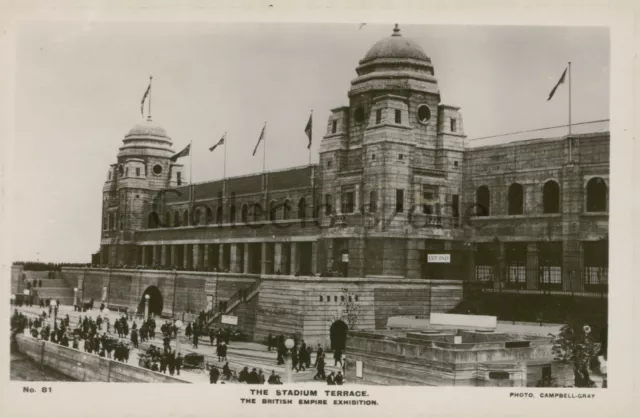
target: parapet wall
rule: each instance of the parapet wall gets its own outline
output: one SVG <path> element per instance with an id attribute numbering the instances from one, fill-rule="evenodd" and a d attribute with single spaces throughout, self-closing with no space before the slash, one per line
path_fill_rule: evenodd
<path id="1" fill-rule="evenodd" d="M 401 385 L 462 386 L 529 386 L 536 383 L 527 380 L 529 366 L 538 368 L 541 364 L 552 365 L 554 358 L 549 340 L 530 340 L 477 342 L 454 344 L 448 341 L 430 341 L 426 339 L 406 337 L 389 337 L 377 334 L 357 332 L 350 332 L 347 341 L 346 357 L 347 361 L 347 376 L 349 380 L 369 384 Z M 362 377 L 356 376 L 357 362 L 362 362 Z"/>
<path id="2" fill-rule="evenodd" d="M 78 381 L 95 382 L 163 383 L 189 383 L 189 382 L 139 367 L 118 362 L 80 351 L 75 349 L 36 339 L 28 335 L 18 334 L 16 338 L 18 350 L 39 364 L 50 367 Z"/>

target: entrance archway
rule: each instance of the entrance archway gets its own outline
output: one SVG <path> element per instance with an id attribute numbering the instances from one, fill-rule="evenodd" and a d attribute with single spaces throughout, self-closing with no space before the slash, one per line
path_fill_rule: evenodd
<path id="1" fill-rule="evenodd" d="M 348 327 L 344 321 L 340 320 L 336 320 L 330 327 L 330 333 L 331 349 L 334 350 L 338 350 L 345 351 L 346 343 Z"/>
<path id="2" fill-rule="evenodd" d="M 155 286 L 149 286 L 143 293 L 140 300 L 138 308 L 138 314 L 144 315 L 145 309 L 145 295 L 149 294 L 149 314 L 161 315 L 163 308 L 163 300 L 162 295 L 159 289 Z"/>

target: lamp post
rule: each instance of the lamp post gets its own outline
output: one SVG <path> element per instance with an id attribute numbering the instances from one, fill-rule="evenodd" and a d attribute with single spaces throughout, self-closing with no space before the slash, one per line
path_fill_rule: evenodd
<path id="1" fill-rule="evenodd" d="M 145 320 L 148 319 L 149 315 L 149 302 L 150 296 L 149 294 L 145 294 L 144 299 L 145 297 Z"/>
<path id="2" fill-rule="evenodd" d="M 285 346 L 287 349 L 286 369 L 287 373 L 287 383 L 290 384 L 292 383 L 292 359 L 288 352 L 290 350 L 294 347 L 294 341 L 290 338 L 285 341 Z"/>
<path id="3" fill-rule="evenodd" d="M 177 320 L 174 324 L 178 330 L 176 336 L 176 353 L 180 353 L 181 343 L 180 339 L 181 331 L 184 325 L 184 324 L 181 320 Z"/>
<path id="4" fill-rule="evenodd" d="M 77 296 L 78 288 L 76 287 L 74 287 L 74 309 L 75 311 L 78 304 L 77 303 Z"/>
<path id="5" fill-rule="evenodd" d="M 50 305 L 52 309 L 54 315 L 53 323 L 53 327 L 54 331 L 56 329 L 57 311 L 57 304 L 56 300 L 52 299 L 50 302 Z"/>

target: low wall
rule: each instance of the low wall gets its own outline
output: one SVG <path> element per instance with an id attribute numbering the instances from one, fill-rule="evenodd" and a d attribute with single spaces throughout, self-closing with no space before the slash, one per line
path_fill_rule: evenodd
<path id="1" fill-rule="evenodd" d="M 175 383 L 189 383 L 189 382 L 139 367 L 118 362 L 80 351 L 75 349 L 36 339 L 28 335 L 18 334 L 16 340 L 18 350 L 39 364 L 50 367 L 78 381 L 101 382 Z"/>
<path id="2" fill-rule="evenodd" d="M 529 363 L 537 365 L 543 364 L 552 365 L 553 355 L 550 342 L 545 340 L 511 341 L 500 341 L 454 344 L 448 341 L 430 341 L 421 338 L 401 337 L 387 337 L 382 335 L 359 332 L 350 332 L 347 341 L 346 357 L 347 361 L 347 376 L 348 380 L 370 384 L 401 385 L 464 386 L 526 386 L 536 382 L 527 381 L 527 369 Z M 356 376 L 356 362 L 362 362 L 363 377 Z M 557 378 L 559 372 L 555 366 Z M 563 374 L 561 381 L 566 381 Z"/>

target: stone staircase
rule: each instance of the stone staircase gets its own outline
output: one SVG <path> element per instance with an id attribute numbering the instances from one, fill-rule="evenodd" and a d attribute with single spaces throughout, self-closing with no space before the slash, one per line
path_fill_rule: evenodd
<path id="1" fill-rule="evenodd" d="M 237 290 L 226 302 L 225 309 L 214 314 L 207 322 L 205 327 L 207 330 L 213 327 L 218 321 L 222 315 L 228 315 L 234 313 L 237 307 L 244 303 L 246 304 L 259 294 L 259 291 L 262 279 L 258 279 L 248 287 Z"/>
<path id="2" fill-rule="evenodd" d="M 35 280 L 42 282 L 42 287 L 37 286 L 32 289 L 32 294 L 40 299 L 56 299 L 63 305 L 73 305 L 74 301 L 74 293 L 73 288 L 68 281 L 63 279 L 60 272 L 55 272 L 41 271 L 24 271 L 26 277 L 26 281 L 31 282 Z"/>

